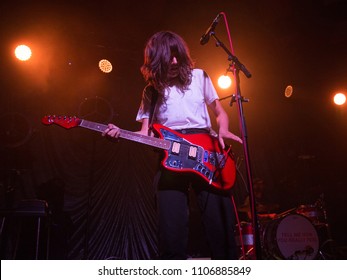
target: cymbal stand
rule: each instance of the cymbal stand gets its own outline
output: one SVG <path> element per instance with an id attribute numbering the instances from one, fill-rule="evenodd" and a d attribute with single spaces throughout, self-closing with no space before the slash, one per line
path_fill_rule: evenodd
<path id="1" fill-rule="evenodd" d="M 326 230 L 327 236 L 327 237 L 321 245 L 320 243 L 319 254 L 322 259 L 327 259 L 326 256 L 328 255 L 323 249 L 327 243 L 328 244 L 334 241 L 332 235 L 329 222 L 328 223 L 328 218 L 327 214 L 326 205 L 324 198 L 324 193 L 322 193 L 319 197 L 317 201 L 315 202 L 315 206 L 319 209 L 317 210 L 321 210 L 323 215 L 323 225 Z M 334 258 L 335 253 L 333 248 L 330 246 L 332 257 Z"/>

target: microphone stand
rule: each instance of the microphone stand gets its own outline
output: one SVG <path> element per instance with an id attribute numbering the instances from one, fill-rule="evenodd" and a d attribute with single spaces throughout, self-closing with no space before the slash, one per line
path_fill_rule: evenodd
<path id="1" fill-rule="evenodd" d="M 242 71 L 248 79 L 251 77 L 251 74 L 246 68 L 225 46 L 216 36 L 214 32 L 210 32 L 210 36 L 214 38 L 216 42 L 216 47 L 222 47 L 228 56 L 228 60 L 231 61 L 234 68 L 234 74 L 236 82 L 236 94 L 231 96 L 230 107 L 235 101 L 238 106 L 239 119 L 240 123 L 241 136 L 243 143 L 243 148 L 245 159 L 246 170 L 247 180 L 250 202 L 251 213 L 252 219 L 252 227 L 255 239 L 255 243 L 254 247 L 255 253 L 257 259 L 262 259 L 261 254 L 261 246 L 257 214 L 253 188 L 251 167 L 250 160 L 248 145 L 248 138 L 245 119 L 243 112 L 243 108 L 242 103 L 250 101 L 241 96 L 239 72 Z"/>

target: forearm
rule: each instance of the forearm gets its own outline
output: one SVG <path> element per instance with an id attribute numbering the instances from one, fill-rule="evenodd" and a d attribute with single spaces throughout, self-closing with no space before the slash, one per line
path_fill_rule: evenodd
<path id="1" fill-rule="evenodd" d="M 143 135 L 148 135 L 149 125 L 149 121 L 146 117 L 146 119 L 142 119 L 141 129 L 138 131 L 135 132 Z"/>
<path id="2" fill-rule="evenodd" d="M 210 107 L 215 115 L 218 128 L 218 135 L 220 143 L 223 148 L 225 147 L 224 141 L 223 139 L 225 138 L 234 140 L 242 144 L 242 140 L 240 138 L 229 131 L 229 120 L 228 116 L 226 112 L 219 101 L 220 100 L 216 100 L 212 103 L 211 103 Z"/>
<path id="3" fill-rule="evenodd" d="M 224 110 L 220 110 L 216 115 L 216 121 L 218 128 L 218 130 L 224 132 L 229 131 L 229 119 L 225 111 Z"/>

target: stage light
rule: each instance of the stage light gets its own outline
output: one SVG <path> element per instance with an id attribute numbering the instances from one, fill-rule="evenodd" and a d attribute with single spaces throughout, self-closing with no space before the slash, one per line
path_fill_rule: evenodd
<path id="1" fill-rule="evenodd" d="M 232 83 L 232 82 L 231 78 L 227 75 L 221 75 L 218 79 L 218 84 L 220 88 L 225 89 L 230 87 Z"/>
<path id="2" fill-rule="evenodd" d="M 16 47 L 15 51 L 15 55 L 17 58 L 18 59 L 22 61 L 26 61 L 29 60 L 32 54 L 31 50 L 28 46 L 24 45 L 20 45 Z"/>
<path id="3" fill-rule="evenodd" d="M 337 93 L 336 95 L 335 93 L 334 99 L 334 103 L 337 105 L 341 105 L 345 104 L 346 100 L 346 95 L 342 93 Z"/>
<path id="4" fill-rule="evenodd" d="M 113 68 L 111 62 L 106 59 L 103 59 L 99 61 L 99 67 L 101 71 L 105 73 L 109 73 L 111 72 Z"/>
<path id="5" fill-rule="evenodd" d="M 290 85 L 288 85 L 285 89 L 284 96 L 288 98 L 292 96 L 293 92 L 293 87 Z"/>

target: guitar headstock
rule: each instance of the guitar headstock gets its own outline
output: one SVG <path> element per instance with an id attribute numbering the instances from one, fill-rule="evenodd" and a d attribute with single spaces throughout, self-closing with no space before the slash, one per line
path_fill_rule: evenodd
<path id="1" fill-rule="evenodd" d="M 81 119 L 78 118 L 74 116 L 73 117 L 69 116 L 65 116 L 47 115 L 49 116 L 44 116 L 41 121 L 43 124 L 47 125 L 56 124 L 67 129 L 68 129 L 79 126 L 80 122 L 81 124 Z"/>

